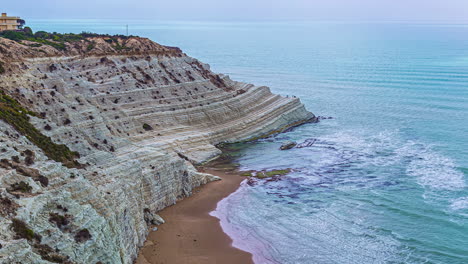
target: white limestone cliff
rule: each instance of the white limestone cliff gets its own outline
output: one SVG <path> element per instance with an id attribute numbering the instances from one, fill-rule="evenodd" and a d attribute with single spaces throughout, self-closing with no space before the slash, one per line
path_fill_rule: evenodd
<path id="1" fill-rule="evenodd" d="M 272 94 L 268 88 L 233 81 L 229 77 L 212 73 L 207 65 L 186 55 L 176 48 L 165 47 L 143 38 L 114 38 L 115 45 L 105 37 L 96 37 L 68 44 L 62 52 L 48 45 L 37 47 L 0 38 L 0 62 L 6 70 L 0 76 L 0 89 L 27 109 L 38 113 L 38 117 L 30 117 L 30 123 L 57 144 L 64 144 L 70 149 L 79 153 L 77 161 L 84 166 L 66 166 L 51 159 L 25 135 L 0 117 L 0 159 L 7 163 L 0 167 L 0 263 L 132 263 L 148 235 L 149 216 L 191 194 L 193 188 L 218 178 L 197 171 L 192 164 L 202 163 L 220 154 L 217 144 L 245 141 L 281 132 L 290 127 L 314 120 L 314 115 L 306 110 L 298 98 L 287 98 Z M 21 219 L 34 234 L 34 238 L 29 239 L 20 238 L 12 226 L 13 219 Z M 23 193 L 11 191 L 11 186 L 24 181 L 32 190 Z M 23 170 L 28 169 L 47 179 L 47 185 Z M 34 154 L 33 165 L 28 158 L 30 152 Z"/>

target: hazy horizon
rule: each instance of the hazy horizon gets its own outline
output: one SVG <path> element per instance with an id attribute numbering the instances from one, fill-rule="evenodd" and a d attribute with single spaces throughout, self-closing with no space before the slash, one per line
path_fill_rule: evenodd
<path id="1" fill-rule="evenodd" d="M 235 1 L 211 0 L 200 0 L 195 2 L 187 0 L 159 1 L 141 0 L 137 6 L 134 1 L 122 0 L 104 0 L 98 1 L 82 0 L 79 5 L 65 1 L 49 0 L 36 1 L 30 0 L 22 0 L 21 5 L 10 2 L 4 3 L 0 11 L 26 19 L 117 19 L 140 20 L 183 21 L 278 21 L 298 20 L 307 21 L 379 22 L 468 22 L 468 1 L 460 0 L 447 0 L 443 2 L 439 0 L 414 0 L 410 2 L 399 0 L 390 1 L 386 0 L 377 1 L 371 0 L 291 0 L 287 2 L 278 0 L 239 0 Z"/>

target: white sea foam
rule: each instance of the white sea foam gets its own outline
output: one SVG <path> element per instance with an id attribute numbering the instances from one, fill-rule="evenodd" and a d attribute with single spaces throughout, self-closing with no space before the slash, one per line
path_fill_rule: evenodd
<path id="1" fill-rule="evenodd" d="M 463 197 L 453 200 L 450 206 L 452 210 L 461 210 L 468 209 L 468 197 Z"/>
<path id="2" fill-rule="evenodd" d="M 458 170 L 453 160 L 438 153 L 426 144 L 400 139 L 398 131 L 380 133 L 375 135 L 361 134 L 354 131 L 342 131 L 337 133 L 319 137 L 313 146 L 301 149 L 291 150 L 292 155 L 283 157 L 285 162 L 297 153 L 303 167 L 302 176 L 292 174 L 287 177 L 301 188 L 296 191 L 294 185 L 288 185 L 283 182 L 271 183 L 266 186 L 251 187 L 244 184 L 234 193 L 219 203 L 217 209 L 210 214 L 219 218 L 223 229 L 233 240 L 233 246 L 252 253 L 255 263 L 375 263 L 401 262 L 405 259 L 416 259 L 420 256 L 411 256 L 412 250 L 402 248 L 398 238 L 370 225 L 373 208 L 361 200 L 336 200 L 327 196 L 328 191 L 323 192 L 319 190 L 337 190 L 347 193 L 369 186 L 387 186 L 382 184 L 395 179 L 424 187 L 425 193 L 436 194 L 437 199 L 442 198 L 445 205 L 448 200 L 453 210 L 460 210 L 468 208 L 468 196 L 450 201 L 452 191 L 458 191 L 466 186 L 463 173 Z M 298 205 L 288 205 L 287 195 L 275 197 L 275 193 L 294 194 L 296 198 L 289 200 Z M 323 178 L 326 183 L 316 188 L 317 192 L 310 192 Z M 434 200 L 434 195 L 428 195 L 429 199 L 439 204 L 439 200 Z M 366 179 L 369 170 L 374 178 Z M 303 177 L 302 181 L 292 180 L 295 177 Z M 340 168 L 340 164 L 347 165 Z"/>
<path id="3" fill-rule="evenodd" d="M 292 207 L 276 204 L 266 196 L 258 197 L 245 186 L 219 203 L 216 210 L 210 214 L 220 219 L 222 228 L 233 240 L 233 246 L 253 254 L 254 262 L 263 264 L 278 263 L 383 263 L 397 261 L 399 257 L 396 253 L 400 243 L 390 236 L 379 234 L 368 228 L 364 217 L 365 209 L 361 211 L 358 205 L 349 207 L 348 203 L 340 202 L 331 204 L 316 214 L 306 214 L 307 208 L 301 207 Z M 347 217 L 342 217 L 344 212 Z"/>
<path id="4" fill-rule="evenodd" d="M 245 181 L 241 183 L 241 187 L 235 192 L 218 203 L 216 209 L 209 214 L 220 219 L 220 223 L 223 230 L 226 234 L 230 236 L 233 241 L 232 246 L 247 252 L 252 253 L 254 262 L 256 263 L 269 264 L 278 264 L 271 255 L 267 253 L 272 249 L 268 244 L 263 242 L 257 235 L 254 228 L 250 227 L 247 225 L 239 225 L 239 220 L 233 219 L 240 217 L 235 214 L 240 211 L 234 207 L 243 205 L 239 201 L 249 198 L 247 193 L 248 191 Z"/>
<path id="5" fill-rule="evenodd" d="M 413 176 L 417 177 L 417 180 L 420 185 L 434 189 L 443 190 L 455 190 L 463 188 L 466 186 L 463 173 L 459 171 L 454 163 L 451 159 L 441 155 L 432 151 L 426 151 L 418 154 L 410 163 L 407 168 L 407 174 Z"/>
<path id="6" fill-rule="evenodd" d="M 351 158 L 356 158 L 363 163 L 364 166 L 372 165 L 377 166 L 390 166 L 400 161 L 401 157 L 396 155 L 395 151 L 399 145 L 398 135 L 397 131 L 391 131 L 383 132 L 373 135 L 363 135 L 356 131 L 344 131 L 324 137 L 324 139 L 329 141 L 346 153 L 353 153 Z"/>
<path id="7" fill-rule="evenodd" d="M 450 158 L 440 154 L 433 150 L 432 146 L 417 142 L 411 141 L 406 141 L 399 138 L 398 131 L 383 132 L 375 135 L 360 135 L 359 132 L 349 131 L 343 131 L 334 134 L 326 136 L 320 139 L 329 142 L 338 148 L 343 153 L 343 157 L 355 161 L 361 162 L 361 167 L 374 166 L 388 166 L 406 164 L 406 171 L 407 175 L 415 177 L 418 184 L 428 188 L 440 190 L 457 190 L 465 187 L 466 185 L 463 173 L 457 169 L 455 162 Z"/>

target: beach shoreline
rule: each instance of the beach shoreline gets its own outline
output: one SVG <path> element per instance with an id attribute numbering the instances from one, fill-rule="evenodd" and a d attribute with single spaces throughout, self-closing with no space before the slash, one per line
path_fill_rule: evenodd
<path id="1" fill-rule="evenodd" d="M 144 246 L 140 250 L 139 255 L 135 263 L 140 264 L 206 264 L 215 263 L 236 264 L 241 263 L 246 264 L 253 263 L 252 254 L 241 250 L 232 246 L 232 239 L 223 231 L 219 219 L 209 214 L 216 209 L 218 202 L 236 191 L 245 178 L 241 176 L 235 171 L 218 168 L 200 168 L 205 172 L 221 177 L 221 181 L 212 182 L 197 188 L 193 191 L 193 195 L 182 200 L 176 204 L 161 210 L 159 214 L 167 222 L 159 226 L 157 231 L 150 232 Z"/>

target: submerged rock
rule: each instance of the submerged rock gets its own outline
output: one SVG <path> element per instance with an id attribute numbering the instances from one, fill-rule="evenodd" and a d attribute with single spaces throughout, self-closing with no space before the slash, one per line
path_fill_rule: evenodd
<path id="1" fill-rule="evenodd" d="M 281 145 L 280 150 L 286 150 L 294 148 L 297 144 L 296 142 L 292 141 L 288 141 L 286 142 L 285 142 Z"/>
<path id="2" fill-rule="evenodd" d="M 317 121 L 331 119 L 333 119 L 333 117 L 328 116 L 330 117 L 322 116 L 318 116 L 316 117 Z"/>
<path id="3" fill-rule="evenodd" d="M 274 177 L 277 176 L 283 176 L 291 172 L 293 170 L 288 168 L 289 169 L 275 170 L 269 170 L 257 171 L 253 170 L 249 171 L 244 171 L 240 172 L 240 175 L 246 177 L 253 177 L 261 179 Z"/>

